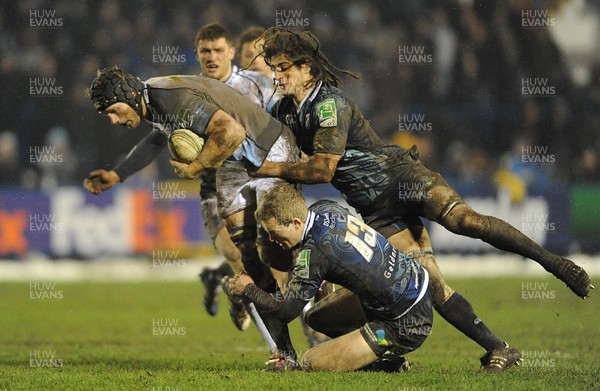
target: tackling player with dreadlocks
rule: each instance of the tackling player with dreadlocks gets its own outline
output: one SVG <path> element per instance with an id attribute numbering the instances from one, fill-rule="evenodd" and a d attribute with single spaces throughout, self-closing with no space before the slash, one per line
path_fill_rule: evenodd
<path id="1" fill-rule="evenodd" d="M 429 237 L 420 218 L 424 217 L 440 224 L 454 233 L 480 239 L 502 250 L 512 252 L 534 260 L 565 283 L 578 296 L 585 298 L 593 287 L 585 270 L 569 260 L 549 252 L 503 220 L 475 212 L 446 182 L 441 175 L 422 166 L 416 146 L 408 150 L 396 145 L 385 145 L 358 108 L 337 85 L 340 81 L 335 72 L 357 76 L 332 65 L 321 51 L 318 39 L 309 32 L 299 32 L 273 27 L 263 34 L 265 60 L 271 67 L 284 97 L 273 108 L 272 115 L 291 128 L 301 149 L 308 156 L 299 162 L 283 163 L 266 162 L 254 175 L 261 176 L 275 176 L 292 182 L 307 183 L 331 182 L 343 195 L 348 203 L 359 212 L 366 223 L 376 229 L 398 249 L 418 260 L 429 272 L 431 289 L 435 308 L 442 317 L 485 349 L 486 353 L 480 360 L 487 371 L 505 370 L 520 360 L 520 353 L 496 337 L 475 313 L 469 302 L 446 283 L 435 261 Z M 403 188 L 418 188 L 423 192 L 409 192 L 399 197 L 399 190 Z"/>

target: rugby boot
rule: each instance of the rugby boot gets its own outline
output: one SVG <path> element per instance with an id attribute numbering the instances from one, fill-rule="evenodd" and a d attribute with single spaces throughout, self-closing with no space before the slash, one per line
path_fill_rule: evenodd
<path id="1" fill-rule="evenodd" d="M 521 354 L 517 349 L 510 347 L 505 341 L 503 347 L 493 349 L 485 353 L 480 359 L 481 364 L 485 372 L 499 372 L 504 371 L 514 365 L 519 365 L 521 360 Z"/>
<path id="2" fill-rule="evenodd" d="M 589 276 L 585 270 L 570 260 L 562 257 L 562 262 L 556 270 L 552 272 L 556 277 L 562 281 L 578 296 L 584 299 L 588 296 L 591 289 L 595 289 L 593 285 L 591 285 Z"/>

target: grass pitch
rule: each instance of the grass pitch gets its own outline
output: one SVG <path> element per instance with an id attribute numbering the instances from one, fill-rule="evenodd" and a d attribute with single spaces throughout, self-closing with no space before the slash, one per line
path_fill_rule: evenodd
<path id="1" fill-rule="evenodd" d="M 600 298 L 595 295 L 584 301 L 576 297 L 559 281 L 552 279 L 526 278 L 450 280 L 450 284 L 470 300 L 479 316 L 502 338 L 521 350 L 525 359 L 523 365 L 500 374 L 485 374 L 480 371 L 478 358 L 484 353 L 482 349 L 451 327 L 436 314 L 432 335 L 419 350 L 409 355 L 412 370 L 404 374 L 364 373 L 266 373 L 261 371 L 268 352 L 256 329 L 238 332 L 229 319 L 225 297 L 221 297 L 222 304 L 217 317 L 210 317 L 202 308 L 202 286 L 198 283 L 55 283 L 41 282 L 0 284 L 0 389 L 21 390 L 272 390 L 445 390 L 468 389 L 501 390 L 577 390 L 600 389 Z M 299 324 L 294 320 L 291 331 L 299 354 L 307 349 Z"/>

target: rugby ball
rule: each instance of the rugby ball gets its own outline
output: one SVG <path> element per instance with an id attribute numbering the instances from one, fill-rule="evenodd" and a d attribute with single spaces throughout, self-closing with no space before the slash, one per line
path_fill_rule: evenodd
<path id="1" fill-rule="evenodd" d="M 168 148 L 172 156 L 175 160 L 189 164 L 194 161 L 202 149 L 204 144 L 204 139 L 202 138 L 192 131 L 187 129 L 179 129 L 172 132 L 168 139 Z"/>

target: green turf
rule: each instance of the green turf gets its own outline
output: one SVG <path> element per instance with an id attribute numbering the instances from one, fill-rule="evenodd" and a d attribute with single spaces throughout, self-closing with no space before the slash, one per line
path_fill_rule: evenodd
<path id="1" fill-rule="evenodd" d="M 177 283 L 104 284 L 100 283 L 57 283 L 52 287 L 41 284 L 33 288 L 27 283 L 0 283 L 0 389 L 162 390 L 396 390 L 472 389 L 507 390 L 576 390 L 599 389 L 600 374 L 600 301 L 596 296 L 584 301 L 571 294 L 558 280 L 533 278 L 499 278 L 476 280 L 452 280 L 451 284 L 471 301 L 480 316 L 501 337 L 520 349 L 527 356 L 524 365 L 501 374 L 490 375 L 479 372 L 478 358 L 484 351 L 436 316 L 432 335 L 418 351 L 410 355 L 412 370 L 405 374 L 359 373 L 267 373 L 260 371 L 268 353 L 256 331 L 238 332 L 231 323 L 224 306 L 214 319 L 201 310 L 201 284 Z M 307 348 L 296 320 L 291 326 L 294 340 L 299 353 Z M 161 332 L 180 335 L 153 335 Z M 160 323 L 153 331 L 153 321 Z"/>

